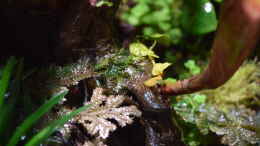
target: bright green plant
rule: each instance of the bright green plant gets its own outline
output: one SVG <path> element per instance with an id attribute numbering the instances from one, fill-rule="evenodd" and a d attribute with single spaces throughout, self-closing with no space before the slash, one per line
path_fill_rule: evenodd
<path id="1" fill-rule="evenodd" d="M 179 113 L 184 120 L 191 123 L 194 123 L 196 119 L 196 115 L 199 111 L 202 105 L 206 103 L 206 96 L 202 94 L 193 94 L 189 95 L 186 95 L 183 99 L 179 101 L 175 104 L 173 105 L 175 110 Z"/>
<path id="2" fill-rule="evenodd" d="M 48 126 L 43 129 L 28 141 L 25 146 L 31 146 L 38 145 L 43 141 L 47 139 L 57 128 L 62 126 L 63 125 L 69 120 L 81 112 L 82 112 L 89 108 L 92 105 L 88 105 L 84 106 L 62 117 L 61 119 L 54 121 L 48 125 Z"/>
<path id="3" fill-rule="evenodd" d="M 8 146 L 12 146 L 16 145 L 19 141 L 22 135 L 23 136 L 40 118 L 41 117 L 46 113 L 56 104 L 65 96 L 67 92 L 65 92 L 52 97 L 51 99 L 44 104 L 36 111 L 25 119 L 24 122 L 17 127 L 15 132 L 12 136 L 7 145 Z"/>
<path id="4" fill-rule="evenodd" d="M 186 71 L 180 74 L 179 77 L 180 79 L 184 79 L 198 74 L 201 72 L 201 67 L 196 64 L 195 60 L 191 60 L 193 59 L 189 60 L 184 63 L 184 67 L 186 68 Z"/>
<path id="5" fill-rule="evenodd" d="M 217 21 L 214 6 L 209 0 L 158 0 L 154 1 L 148 0 L 133 0 L 137 3 L 135 6 L 125 11 L 122 15 L 122 19 L 125 20 L 132 25 L 137 26 L 143 26 L 143 34 L 146 36 L 154 37 L 154 35 L 163 34 L 167 36 L 169 42 L 163 41 L 163 43 L 178 44 L 181 40 L 186 34 L 190 34 L 199 35 L 208 33 L 216 30 L 217 25 Z"/>
<path id="6" fill-rule="evenodd" d="M 201 72 L 201 68 L 196 64 L 194 60 L 189 60 L 185 62 L 184 66 L 188 69 L 190 74 L 192 75 L 196 75 L 200 73 Z"/>
<path id="7" fill-rule="evenodd" d="M 179 28 L 180 24 L 179 20 L 178 20 L 181 13 L 181 12 L 178 7 L 182 4 L 178 1 L 174 2 L 173 0 L 158 0 L 154 1 L 146 0 L 135 0 L 136 4 L 134 7 L 129 9 L 129 10 L 122 14 L 122 18 L 132 25 L 137 26 L 144 26 L 143 29 L 143 33 L 145 36 L 149 36 L 160 33 L 166 33 L 166 35 L 170 37 L 171 43 L 177 44 L 179 41 L 182 36 L 182 30 Z"/>
<path id="8" fill-rule="evenodd" d="M 11 86 L 10 82 L 11 83 L 10 79 L 12 75 L 14 68 L 17 63 L 17 62 L 14 58 L 10 58 L 6 66 L 2 68 L 1 69 L 2 75 L 1 73 L 0 88 L 0 135 L 1 139 L 0 144 L 2 145 L 6 144 L 6 140 L 9 138 L 12 133 L 11 131 L 14 130 L 12 124 L 13 119 L 15 116 L 15 110 L 14 112 L 15 105 L 17 101 L 17 96 L 19 93 L 19 81 L 21 69 L 21 65 L 19 65 L 16 72 L 18 73 L 12 76 L 14 76 L 14 82 L 12 83 L 12 87 L 9 86 Z M 8 103 L 6 102 L 6 98 L 9 98 L 9 99 Z M 16 98 L 10 98 L 8 97 L 11 97 L 12 96 Z"/>
<path id="9" fill-rule="evenodd" d="M 11 78 L 11 73 L 13 69 L 15 64 L 16 64 L 16 60 L 13 58 L 11 58 L 8 62 L 4 69 L 3 69 L 0 82 L 0 107 L 3 106 L 4 100 L 5 95 L 9 84 L 10 76 Z"/>
<path id="10" fill-rule="evenodd" d="M 211 138 L 206 135 L 203 135 L 198 127 L 197 128 L 196 122 L 198 114 L 203 107 L 205 106 L 207 97 L 205 95 L 201 94 L 190 94 L 192 95 L 187 95 L 182 97 L 180 100 L 174 101 L 173 105 L 172 105 L 174 109 L 180 117 L 179 116 L 178 123 L 179 123 L 182 135 L 182 140 L 189 146 L 196 146 L 207 145 L 208 141 L 203 140 Z"/>

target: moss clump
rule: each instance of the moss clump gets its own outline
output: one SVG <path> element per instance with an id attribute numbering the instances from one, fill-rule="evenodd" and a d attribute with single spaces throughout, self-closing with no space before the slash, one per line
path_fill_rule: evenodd
<path id="1" fill-rule="evenodd" d="M 240 68 L 229 81 L 222 86 L 214 90 L 211 90 L 204 92 L 210 99 L 214 99 L 210 101 L 220 104 L 226 103 L 230 103 L 247 102 L 253 99 L 257 100 L 257 96 L 260 95 L 260 65 L 258 62 L 254 61 L 246 61 Z M 253 102 L 256 103 L 258 102 Z"/>
<path id="2" fill-rule="evenodd" d="M 133 58 L 127 50 L 122 49 L 122 50 L 117 53 L 106 56 L 103 59 L 99 60 L 99 61 L 95 67 L 95 71 L 102 75 L 103 75 L 109 78 L 119 78 L 127 76 L 125 70 L 128 66 L 133 64 L 134 62 Z"/>
<path id="3" fill-rule="evenodd" d="M 180 123 L 187 129 L 183 128 L 184 141 L 191 146 L 199 146 L 204 141 L 195 137 L 201 136 L 199 135 L 208 136 L 212 132 L 217 135 L 222 136 L 221 143 L 231 146 L 241 146 L 254 145 L 260 141 L 259 137 L 257 135 L 257 131 L 259 131 L 257 124 L 258 123 L 255 109 L 250 108 L 253 105 L 259 105 L 260 85 L 259 87 L 260 75 L 260 67 L 258 61 L 246 61 L 230 80 L 225 84 L 217 89 L 204 91 L 188 95 L 178 96 L 174 102 L 173 107 L 178 115 L 180 116 Z M 187 130 L 188 125 L 196 129 L 196 128 L 201 132 L 197 133 L 191 130 Z M 195 135 L 191 139 L 190 134 Z"/>

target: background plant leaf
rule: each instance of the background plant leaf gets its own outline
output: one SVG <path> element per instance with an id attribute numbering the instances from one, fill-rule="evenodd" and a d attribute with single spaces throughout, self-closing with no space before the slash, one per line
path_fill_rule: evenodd
<path id="1" fill-rule="evenodd" d="M 213 4 L 208 0 L 185 0 L 185 5 L 182 16 L 182 24 L 186 31 L 190 32 L 192 34 L 199 35 L 208 33 L 216 30 L 217 26 L 216 12 L 215 11 Z"/>

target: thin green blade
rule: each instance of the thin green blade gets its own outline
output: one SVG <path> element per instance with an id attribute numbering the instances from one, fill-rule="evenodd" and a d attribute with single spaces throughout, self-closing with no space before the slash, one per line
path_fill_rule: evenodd
<path id="1" fill-rule="evenodd" d="M 36 123 L 36 121 L 40 119 L 40 117 L 44 115 L 46 113 L 56 104 L 67 94 L 67 91 L 66 91 L 62 93 L 54 96 L 44 104 L 36 111 L 32 114 L 26 119 L 25 120 L 16 130 L 16 131 L 12 137 L 7 145 L 8 146 L 15 146 L 19 141 L 21 136 L 27 132 L 27 130 L 31 128 L 34 123 Z"/>
<path id="2" fill-rule="evenodd" d="M 2 77 L 0 81 L 0 109 L 3 104 L 4 102 L 4 97 L 6 92 L 9 85 L 9 81 L 11 76 L 12 71 L 16 63 L 16 61 L 14 57 L 11 57 L 8 61 L 8 62 L 3 71 Z"/>
<path id="3" fill-rule="evenodd" d="M 63 125 L 69 120 L 75 116 L 79 113 L 89 108 L 92 105 L 87 105 L 85 106 L 84 106 L 64 116 L 60 119 L 53 122 L 47 127 L 42 130 L 29 141 L 25 146 L 34 146 L 38 145 L 45 140 L 59 127 Z"/>

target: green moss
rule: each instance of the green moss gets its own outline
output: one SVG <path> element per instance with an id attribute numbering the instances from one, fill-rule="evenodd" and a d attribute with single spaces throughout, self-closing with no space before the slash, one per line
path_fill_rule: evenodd
<path id="1" fill-rule="evenodd" d="M 98 62 L 95 67 L 95 70 L 96 72 L 109 78 L 120 78 L 127 75 L 124 71 L 128 66 L 134 63 L 133 56 L 131 56 L 129 52 L 123 49 L 122 50 L 118 52 L 120 53 L 112 54 L 109 56 L 105 57 Z"/>
<path id="2" fill-rule="evenodd" d="M 257 95 L 260 95 L 260 87 L 259 83 L 260 77 L 260 66 L 258 62 L 254 61 L 249 61 L 245 63 L 240 67 L 240 68 L 229 81 L 222 86 L 214 90 L 205 91 L 204 94 L 207 94 L 208 97 L 215 100 L 211 100 L 215 103 L 221 104 L 226 103 L 232 103 L 234 104 L 240 102 L 244 102 L 244 103 L 250 100 L 255 99 L 257 100 Z"/>
<path id="3" fill-rule="evenodd" d="M 242 146 L 253 145 L 260 141 L 259 137 L 257 137 L 257 126 L 258 120 L 257 122 L 256 112 L 249 107 L 253 104 L 258 104 L 259 106 L 259 101 L 258 97 L 260 92 L 259 79 L 260 81 L 260 72 L 259 63 L 255 61 L 246 61 L 235 74 L 227 83 L 220 87 L 214 90 L 203 91 L 201 92 L 177 97 L 175 101 L 173 101 L 173 107 L 177 113 L 181 117 L 181 121 L 189 125 L 192 125 L 199 129 L 199 133 L 195 132 L 191 129 L 192 130 L 187 130 L 187 126 L 183 128 L 184 139 L 187 145 L 191 146 L 194 145 L 198 145 L 205 140 L 195 138 L 201 135 L 207 135 L 212 132 L 218 135 L 222 136 L 221 143 L 225 144 L 230 145 Z"/>

